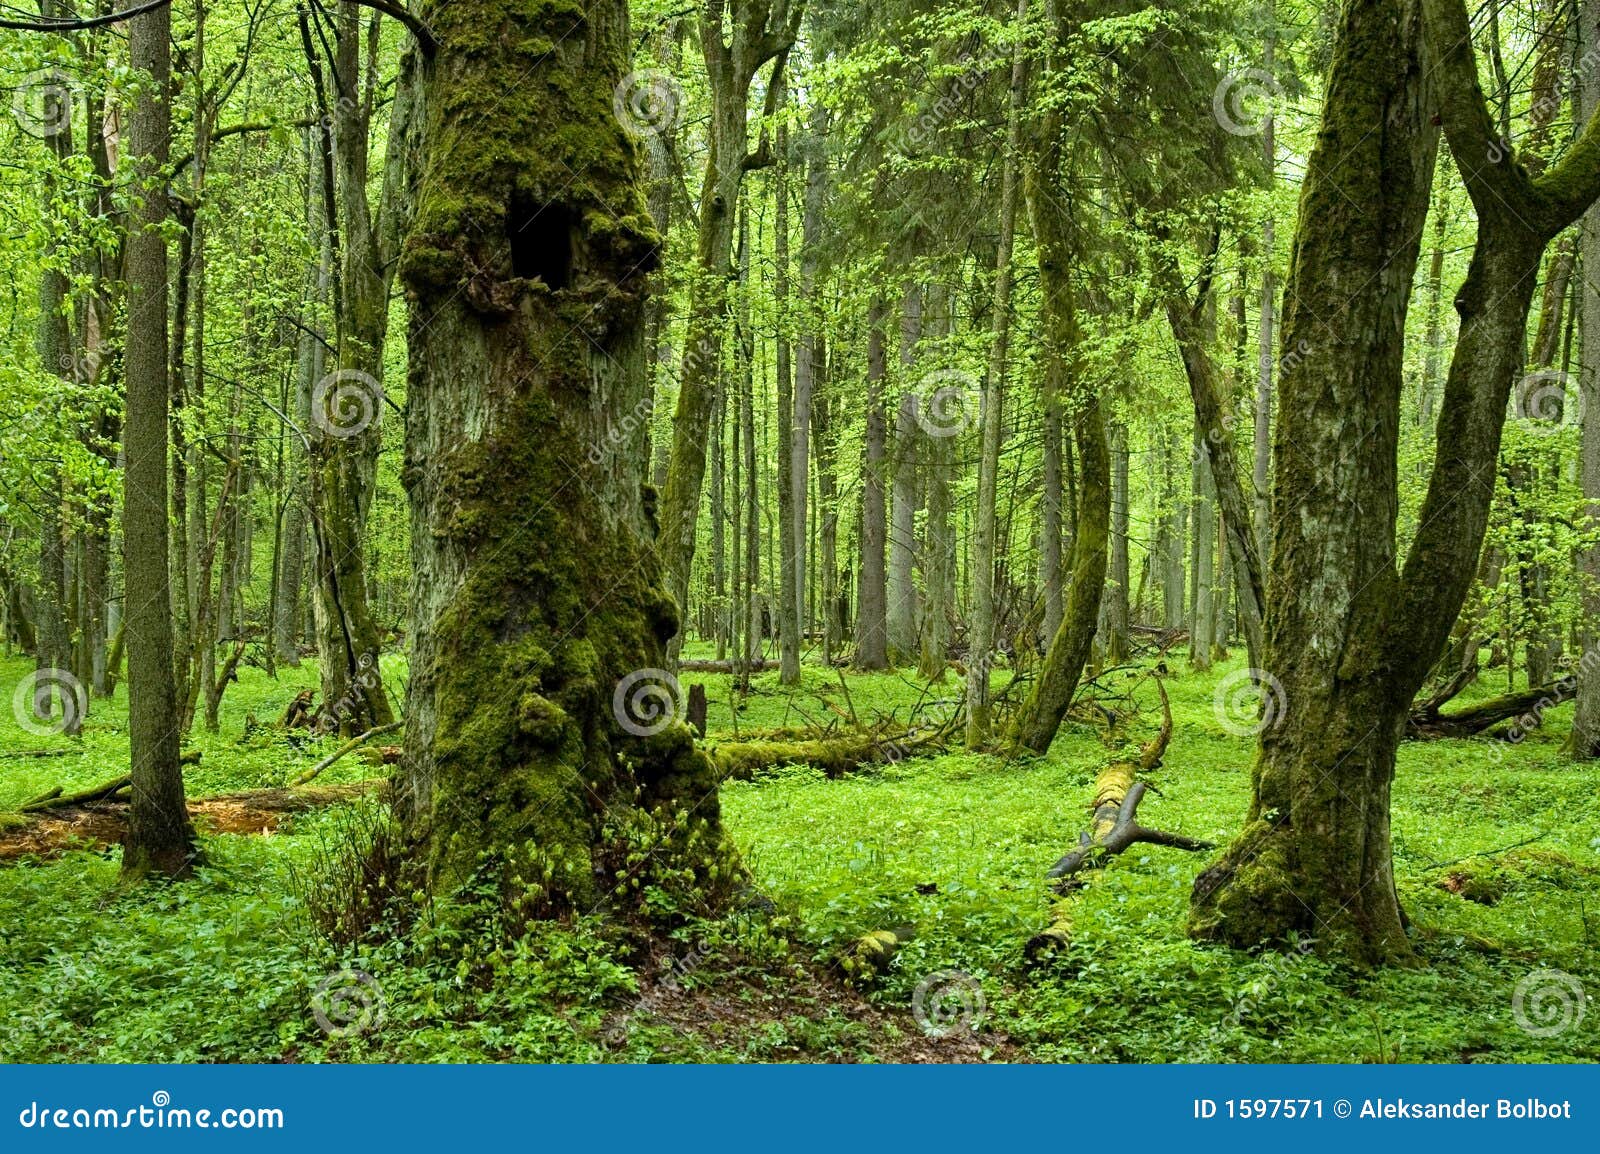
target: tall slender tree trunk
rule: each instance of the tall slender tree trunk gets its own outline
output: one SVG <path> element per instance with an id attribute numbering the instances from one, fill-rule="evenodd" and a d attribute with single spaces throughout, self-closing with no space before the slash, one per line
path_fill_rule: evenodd
<path id="1" fill-rule="evenodd" d="M 168 421 L 167 338 L 167 250 L 161 230 L 168 212 L 163 180 L 170 145 L 170 10 L 163 5 L 134 17 L 130 23 L 129 64 L 147 75 L 149 87 L 138 95 L 130 116 L 127 158 L 143 183 L 146 194 L 133 216 L 127 246 L 127 342 L 123 361 L 127 394 L 124 441 L 125 626 L 129 681 L 129 724 L 132 791 L 128 834 L 123 845 L 122 872 L 129 877 L 153 872 L 176 877 L 189 873 L 198 857 L 196 838 L 187 813 L 180 759 L 180 732 L 173 659 L 172 604 L 168 556 L 167 459 Z"/>
<path id="2" fill-rule="evenodd" d="M 791 686 L 799 684 L 803 620 L 800 585 L 806 557 L 803 500 L 797 500 L 801 487 L 794 482 L 797 460 L 795 450 L 797 413 L 790 339 L 790 224 L 788 198 L 789 146 L 787 127 L 780 124 L 774 180 L 774 305 L 778 320 L 775 354 L 777 385 L 777 434 L 778 562 L 779 594 L 775 608 L 780 640 L 780 683 Z M 802 477 L 805 469 L 803 453 L 797 458 Z"/>
<path id="3" fill-rule="evenodd" d="M 313 386 L 309 485 L 313 543 L 314 607 L 323 700 L 319 722 L 330 730 L 357 731 L 392 722 L 394 714 L 380 675 L 381 636 L 368 601 L 366 526 L 374 493 L 385 397 L 384 364 L 389 294 L 396 254 L 400 148 L 411 106 L 411 80 L 404 62 L 391 113 L 389 154 L 379 208 L 375 218 L 368 197 L 368 154 L 373 98 L 376 37 L 369 36 L 369 58 L 362 64 L 361 8 L 351 0 L 340 0 L 331 94 L 323 92 L 321 105 L 333 141 L 323 149 L 327 228 L 333 242 L 336 369 Z M 561 224 L 518 215 L 513 227 L 524 242 L 532 229 L 559 228 Z"/>
<path id="4" fill-rule="evenodd" d="M 1275 361 L 1274 345 L 1277 290 L 1275 266 L 1276 231 L 1274 214 L 1270 206 L 1262 215 L 1260 249 L 1261 286 L 1258 324 L 1257 373 L 1254 404 L 1252 473 L 1253 507 L 1252 525 L 1263 574 L 1270 547 L 1270 485 L 1272 404 Z M 1276 150 L 1275 118 L 1270 107 L 1263 119 L 1262 144 L 1268 193 L 1276 186 Z M 1276 16 L 1274 0 L 1269 0 L 1267 7 L 1269 24 L 1264 45 L 1263 66 L 1269 76 L 1275 74 Z"/>
<path id="5" fill-rule="evenodd" d="M 992 343 L 981 398 L 976 519 L 968 577 L 971 594 L 971 626 L 967 670 L 965 740 L 969 749 L 978 749 L 989 741 L 991 729 L 990 687 L 995 630 L 995 513 L 1003 419 L 1002 409 L 1009 355 L 1012 254 L 1019 189 L 1020 114 L 1026 77 L 1026 62 L 1020 35 L 1013 54 L 1008 100 L 999 207 L 999 227 L 992 308 Z M 1026 19 L 1027 0 L 1018 0 L 1014 20 L 1019 30 Z"/>
<path id="6" fill-rule="evenodd" d="M 922 293 L 916 282 L 906 283 L 901 302 L 900 367 L 900 390 L 893 438 L 891 508 L 888 540 L 888 652 L 891 665 L 909 664 L 916 656 L 917 622 L 917 595 L 912 571 L 916 555 L 916 527 L 918 460 L 924 438 L 916 419 L 917 398 L 913 388 L 914 367 L 922 328 Z"/>
<path id="7" fill-rule="evenodd" d="M 1110 558 L 1105 590 L 1101 602 L 1101 623 L 1099 639 L 1105 665 L 1116 665 L 1126 660 L 1129 650 L 1129 555 L 1128 542 L 1129 520 L 1129 456 L 1126 425 L 1118 420 L 1110 429 L 1111 483 Z"/>
<path id="8" fill-rule="evenodd" d="M 748 151 L 748 98 L 753 77 L 766 62 L 776 60 L 769 92 L 781 92 L 783 60 L 796 30 L 788 0 L 713 0 L 700 12 L 700 38 L 712 100 L 707 159 L 700 197 L 698 236 L 668 474 L 660 502 L 662 530 L 660 552 L 681 612 L 686 612 L 697 537 L 696 528 L 706 465 L 707 433 L 712 413 L 722 330 L 727 307 L 727 285 L 737 206 L 744 173 L 771 158 Z M 671 643 L 674 655 L 682 638 Z"/>
<path id="9" fill-rule="evenodd" d="M 827 175 L 825 144 L 828 126 L 828 110 L 821 101 L 814 101 L 811 112 L 811 128 L 803 150 L 805 165 L 800 266 L 800 299 L 801 333 L 796 354 L 792 436 L 790 444 L 793 521 L 797 562 L 794 594 L 802 632 L 808 620 L 807 605 L 808 578 L 805 564 L 808 520 L 811 418 L 813 399 L 822 348 L 818 331 L 821 314 L 816 298 Z"/>
<path id="10" fill-rule="evenodd" d="M 888 667 L 887 634 L 886 544 L 887 520 L 885 477 L 887 458 L 887 425 L 884 396 L 887 362 L 885 325 L 888 310 L 881 296 L 874 296 L 869 305 L 868 322 L 866 443 L 862 475 L 860 558 L 853 666 L 861 670 L 881 670 Z"/>

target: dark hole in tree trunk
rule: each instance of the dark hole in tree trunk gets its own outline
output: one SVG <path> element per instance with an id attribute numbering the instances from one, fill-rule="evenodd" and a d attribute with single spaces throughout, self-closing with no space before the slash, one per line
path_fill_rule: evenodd
<path id="1" fill-rule="evenodd" d="M 536 204 L 521 197 L 515 197 L 509 207 L 507 222 L 514 277 L 526 279 L 541 279 L 552 291 L 566 288 L 570 278 L 572 259 L 572 215 L 566 207 L 558 204 Z"/>

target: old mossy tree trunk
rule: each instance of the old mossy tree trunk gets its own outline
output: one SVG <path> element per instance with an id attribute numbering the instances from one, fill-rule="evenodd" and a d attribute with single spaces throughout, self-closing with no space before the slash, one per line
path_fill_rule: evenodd
<path id="1" fill-rule="evenodd" d="M 1254 796 L 1247 825 L 1225 854 L 1195 882 L 1189 928 L 1194 935 L 1245 947 L 1298 935 L 1315 937 L 1319 949 L 1371 964 L 1412 958 L 1393 877 L 1389 821 L 1396 752 L 1416 694 L 1444 647 L 1474 575 L 1494 491 L 1495 469 L 1510 389 L 1523 370 L 1526 321 L 1545 246 L 1600 193 L 1600 137 L 1593 123 L 1559 163 L 1536 179 L 1497 141 L 1479 84 L 1463 0 L 1353 0 L 1343 11 L 1318 140 L 1307 167 L 1283 313 L 1282 349 L 1304 352 L 1284 362 L 1275 453 L 1272 564 L 1267 592 L 1266 665 L 1276 682 L 1253 773 Z M 1478 236 L 1467 278 L 1456 299 L 1460 328 L 1438 418 L 1436 460 L 1408 556 L 1397 556 L 1398 438 L 1406 315 L 1433 176 L 1440 120 L 1478 215 Z"/>
<path id="2" fill-rule="evenodd" d="M 400 268 L 411 306 L 405 481 L 411 500 L 414 634 L 400 809 L 438 891 L 461 883 L 484 861 L 532 851 L 545 864 L 560 899 L 584 909 L 605 899 L 617 880 L 597 870 L 595 850 L 604 834 L 644 810 L 688 814 L 702 845 L 717 837 L 718 807 L 712 768 L 672 710 L 651 709 L 649 694 L 678 619 L 656 561 L 653 496 L 645 489 L 643 305 L 659 242 L 643 202 L 636 146 L 613 113 L 613 96 L 630 58 L 625 0 L 454 0 L 422 8 L 442 47 L 423 67 L 412 148 L 411 221 Z"/>

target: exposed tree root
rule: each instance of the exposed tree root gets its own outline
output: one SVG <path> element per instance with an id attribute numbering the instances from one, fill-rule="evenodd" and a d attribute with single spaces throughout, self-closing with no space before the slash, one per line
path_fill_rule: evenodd
<path id="1" fill-rule="evenodd" d="M 108 784 L 97 788 L 102 797 L 29 813 L 0 814 L 0 862 L 25 857 L 50 858 L 75 849 L 95 849 L 122 842 L 127 830 L 127 802 L 105 794 Z M 355 783 L 300 789 L 269 789 L 246 791 L 189 800 L 188 809 L 197 826 L 210 833 L 269 834 L 276 830 L 284 815 L 350 801 L 385 788 L 388 782 L 377 778 Z"/>
<path id="2" fill-rule="evenodd" d="M 1137 821 L 1137 808 L 1149 786 L 1137 780 L 1138 773 L 1159 767 L 1172 735 L 1171 707 L 1161 681 L 1156 681 L 1163 708 L 1163 723 L 1157 736 L 1142 746 L 1137 760 L 1121 758 L 1108 762 L 1097 774 L 1090 829 L 1081 834 L 1079 845 L 1059 859 L 1046 875 L 1058 881 L 1058 891 L 1064 895 L 1052 905 L 1051 923 L 1027 942 L 1024 952 L 1030 961 L 1041 962 L 1064 951 L 1072 941 L 1071 894 L 1089 882 L 1076 880 L 1079 872 L 1101 870 L 1111 859 L 1133 845 L 1143 843 L 1194 851 L 1213 848 L 1212 843 L 1142 826 Z"/>

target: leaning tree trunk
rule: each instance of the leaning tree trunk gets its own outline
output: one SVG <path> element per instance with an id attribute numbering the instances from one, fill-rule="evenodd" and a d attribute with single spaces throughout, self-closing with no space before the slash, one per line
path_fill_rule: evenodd
<path id="1" fill-rule="evenodd" d="M 1029 158 L 1026 168 L 1027 201 L 1033 228 L 1042 296 L 1043 339 L 1047 379 L 1073 409 L 1074 438 L 1080 470 L 1070 561 L 1070 580 L 1059 628 L 1052 638 L 1029 695 L 1013 719 L 1004 742 L 1007 754 L 1047 752 L 1067 711 L 1092 650 L 1107 571 L 1111 507 L 1111 468 L 1104 423 L 1097 395 L 1076 374 L 1081 337 L 1074 298 L 1070 221 L 1054 183 L 1062 176 L 1059 114 L 1052 114 L 1039 130 L 1042 146 Z"/>
<path id="2" fill-rule="evenodd" d="M 178 703 L 174 678 L 171 587 L 168 565 L 167 455 L 168 426 L 167 329 L 167 250 L 161 231 L 168 211 L 160 175 L 167 163 L 170 143 L 170 10 L 163 5 L 134 17 L 130 25 L 129 63 L 148 74 L 150 87 L 134 104 L 129 125 L 129 158 L 148 185 L 141 207 L 132 216 L 126 259 L 127 311 L 124 373 L 127 391 L 124 437 L 124 576 L 128 596 L 125 611 L 132 797 L 121 870 L 129 877 L 156 872 L 176 877 L 189 873 L 198 855 L 185 800 L 180 758 Z"/>
<path id="3" fill-rule="evenodd" d="M 1600 132 L 1592 123 L 1564 161 L 1536 180 L 1502 154 L 1483 100 L 1463 0 L 1424 0 L 1429 44 L 1422 52 L 1422 14 L 1398 0 L 1354 0 L 1343 12 L 1318 141 L 1307 166 L 1283 321 L 1283 348 L 1317 350 L 1283 369 L 1275 466 L 1274 549 L 1268 596 L 1267 665 L 1272 706 L 1264 716 L 1248 824 L 1221 859 L 1195 881 L 1190 932 L 1243 947 L 1298 934 L 1315 937 L 1319 949 L 1373 964 L 1411 958 L 1393 878 L 1389 820 L 1395 752 L 1415 694 L 1442 651 L 1471 582 L 1485 530 L 1509 393 L 1523 365 L 1525 325 L 1543 249 L 1600 193 Z M 1478 237 L 1467 279 L 1456 299 L 1461 324 L 1439 414 L 1435 462 L 1410 553 L 1396 573 L 1397 453 L 1406 312 L 1427 208 L 1437 142 L 1430 83 L 1438 84 L 1440 116 L 1478 214 Z"/>
<path id="4" fill-rule="evenodd" d="M 656 558 L 643 429 L 619 421 L 648 401 L 643 299 L 659 246 L 644 205 L 637 152 L 613 114 L 612 95 L 630 59 L 626 3 L 612 0 L 513 11 L 493 0 L 455 0 L 422 8 L 441 45 L 422 71 L 413 187 L 415 215 L 400 266 L 412 305 L 405 475 L 411 506 L 413 640 L 400 803 L 411 834 L 424 846 L 434 890 L 456 887 L 483 862 L 531 844 L 551 873 L 548 893 L 581 910 L 603 901 L 615 878 L 598 876 L 592 855 L 604 827 L 633 809 L 682 811 L 714 837 L 719 806 L 711 766 L 677 716 L 676 685 L 660 670 L 679 619 Z M 488 124 L 552 126 L 547 132 L 485 132 Z"/>

